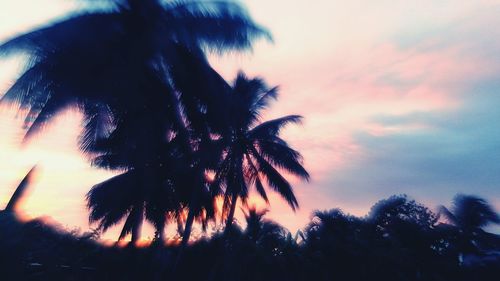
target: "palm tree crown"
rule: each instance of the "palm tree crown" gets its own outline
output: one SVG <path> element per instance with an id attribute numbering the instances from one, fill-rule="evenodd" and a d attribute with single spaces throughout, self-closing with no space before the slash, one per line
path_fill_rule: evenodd
<path id="1" fill-rule="evenodd" d="M 103 114 L 112 115 L 117 108 L 125 111 L 158 99 L 151 99 L 151 95 L 160 94 L 165 95 L 165 88 L 170 81 L 184 62 L 186 54 L 201 57 L 195 62 L 209 64 L 204 58 L 204 50 L 247 49 L 254 39 L 263 35 L 269 36 L 267 32 L 255 24 L 239 5 L 233 2 L 217 1 L 193 1 L 123 0 L 114 2 L 114 9 L 76 15 L 47 27 L 16 37 L 0 46 L 0 54 L 7 55 L 20 51 L 27 53 L 29 57 L 27 69 L 5 95 L 3 99 L 16 102 L 21 106 L 30 110 L 29 116 L 37 117 L 30 123 L 27 138 L 60 110 L 72 104 L 80 105 L 87 120 L 99 120 L 100 126 L 86 127 L 95 133 L 86 135 L 101 135 L 96 131 L 106 119 Z M 111 106 L 112 112 L 97 105 L 102 104 Z M 208 95 L 205 91 L 197 95 Z M 176 89 L 182 95 L 182 89 Z"/>
<path id="2" fill-rule="evenodd" d="M 302 158 L 299 152 L 291 148 L 279 135 L 281 129 L 290 123 L 297 123 L 301 122 L 301 116 L 291 115 L 260 123 L 260 113 L 268 106 L 270 101 L 277 97 L 277 88 L 270 88 L 259 78 L 250 79 L 240 72 L 235 81 L 232 90 L 227 99 L 227 129 L 219 140 L 222 144 L 222 157 L 216 172 L 213 186 L 216 194 L 224 194 L 224 214 L 228 216 L 228 225 L 232 224 L 236 202 L 239 197 L 245 202 L 249 195 L 249 188 L 254 186 L 259 195 L 267 202 L 268 198 L 263 182 L 281 195 L 294 211 L 299 206 L 290 184 L 279 170 L 283 170 L 302 179 L 309 180 L 309 175 L 302 165 Z"/>
<path id="3" fill-rule="evenodd" d="M 485 200 L 476 196 L 459 194 L 453 199 L 453 206 L 450 210 L 443 206 L 440 207 L 440 212 L 454 225 L 464 230 L 477 230 L 492 223 L 499 224 L 500 222 L 500 218 L 491 205 Z"/>

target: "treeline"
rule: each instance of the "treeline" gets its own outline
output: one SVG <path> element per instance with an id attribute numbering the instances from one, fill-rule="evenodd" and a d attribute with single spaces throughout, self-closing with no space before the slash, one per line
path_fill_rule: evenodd
<path id="1" fill-rule="evenodd" d="M 183 251 L 176 245 L 165 246 L 157 240 L 147 247 L 107 247 L 97 243 L 95 233 L 80 235 L 57 231 L 37 219 L 21 225 L 11 214 L 4 212 L 0 217 L 0 267 L 6 280 L 497 280 L 500 273 L 500 236 L 483 230 L 489 223 L 500 223 L 499 216 L 485 200 L 474 196 L 457 195 L 451 208 L 441 207 L 437 213 L 401 194 L 379 201 L 366 217 L 356 217 L 345 213 L 339 209 L 315 212 L 309 224 L 294 235 L 277 223 L 264 217 L 266 211 L 252 210 L 247 211 L 245 228 L 234 224 L 208 238 L 195 241 Z"/>

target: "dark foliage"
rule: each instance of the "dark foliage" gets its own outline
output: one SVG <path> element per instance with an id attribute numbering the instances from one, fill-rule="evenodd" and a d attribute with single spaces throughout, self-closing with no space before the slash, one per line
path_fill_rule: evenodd
<path id="1" fill-rule="evenodd" d="M 224 111 L 229 117 L 225 122 L 224 129 L 217 141 L 220 145 L 220 161 L 214 170 L 215 174 L 211 187 L 212 194 L 223 197 L 223 217 L 227 217 L 228 226 L 232 223 L 238 198 L 245 204 L 249 196 L 249 191 L 252 187 L 268 203 L 268 198 L 264 185 L 277 192 L 288 204 L 294 211 L 298 206 L 298 202 L 295 196 L 291 185 L 283 175 L 282 170 L 301 179 L 309 180 L 309 174 L 303 166 L 301 154 L 289 146 L 279 135 L 281 129 L 290 123 L 299 123 L 303 117 L 295 115 L 291 115 L 263 122 L 260 117 L 263 110 L 268 107 L 270 102 L 277 98 L 277 88 L 268 88 L 263 79 L 257 78 L 249 79 L 241 71 L 235 80 L 230 92 L 221 103 L 227 105 Z"/>
<path id="2" fill-rule="evenodd" d="M 80 139 L 81 148 L 97 167 L 122 171 L 121 175 L 94 186 L 88 194 L 88 206 L 91 210 L 90 222 L 98 222 L 102 231 L 125 218 L 125 223 L 121 237 L 131 232 L 134 240 L 138 240 L 143 217 L 152 222 L 161 234 L 170 217 L 175 220 L 184 209 L 189 209 L 185 235 L 188 239 L 190 226 L 195 218 L 205 222 L 214 213 L 203 173 L 212 164 L 206 152 L 211 144 L 210 135 L 221 130 L 220 101 L 227 89 L 226 83 L 209 65 L 206 55 L 210 50 L 218 52 L 249 49 L 256 38 L 270 37 L 269 33 L 255 23 L 239 3 L 228 1 L 101 0 L 109 4 L 104 9 L 74 14 L 53 24 L 18 36 L 0 45 L 0 56 L 20 52 L 28 57 L 26 70 L 1 99 L 27 110 L 25 139 L 32 137 L 60 111 L 71 106 L 79 108 L 84 116 L 83 132 Z M 112 197 L 122 202 L 110 202 Z"/>
<path id="3" fill-rule="evenodd" d="M 251 209 L 247 212 L 245 229 L 234 223 L 227 232 L 216 232 L 209 238 L 198 240 L 186 248 L 175 272 L 173 267 L 180 249 L 174 245 L 167 246 L 154 242 L 148 247 L 137 248 L 133 246 L 117 247 L 104 246 L 96 241 L 95 233 L 80 234 L 60 231 L 38 219 L 22 223 L 10 212 L 3 211 L 0 215 L 0 268 L 3 280 L 172 280 L 176 271 L 181 273 L 180 280 L 406 280 L 464 280 L 496 280 L 500 273 L 500 236 L 483 231 L 474 238 L 483 241 L 480 250 L 473 253 L 462 249 L 464 239 L 468 239 L 467 234 L 459 230 L 457 226 L 437 222 L 436 215 L 426 207 L 404 196 L 393 196 L 374 205 L 369 215 L 363 218 L 353 216 L 336 209 L 315 212 L 310 223 L 301 231 L 294 235 L 276 223 L 264 218 L 266 211 Z"/>
<path id="4" fill-rule="evenodd" d="M 28 57 L 25 71 L 1 99 L 26 110 L 26 138 L 33 136 L 60 111 L 71 106 L 79 108 L 85 117 L 79 145 L 95 166 L 122 172 L 116 176 L 92 187 L 87 196 L 91 222 L 99 224 L 97 230 L 83 235 L 62 230 L 40 219 L 23 222 L 16 217 L 15 210 L 27 186 L 27 179 L 20 185 L 6 209 L 0 213 L 0 277 L 4 280 L 365 280 L 496 280 L 500 274 L 500 237 L 482 229 L 489 223 L 500 223 L 500 217 L 484 199 L 463 195 L 457 196 L 451 209 L 441 207 L 440 212 L 449 223 L 439 223 L 439 217 L 426 207 L 404 196 L 394 196 L 376 203 L 366 218 L 355 217 L 336 209 L 315 212 L 310 223 L 294 235 L 275 222 L 263 218 L 267 211 L 247 210 L 245 229 L 232 222 L 237 199 L 245 201 L 251 186 L 267 201 L 266 186 L 279 193 L 294 211 L 299 203 L 282 171 L 308 181 L 309 175 L 302 165 L 301 155 L 280 138 L 279 133 L 288 124 L 301 122 L 301 116 L 291 115 L 261 123 L 260 114 L 277 95 L 277 88 L 268 88 L 260 78 L 249 79 L 240 73 L 233 85 L 229 85 L 208 63 L 207 52 L 248 49 L 256 37 L 269 37 L 268 32 L 256 25 L 237 2 L 220 1 L 101 0 L 108 3 L 108 9 L 73 15 L 59 22 L 16 37 L 0 45 L 0 56 L 21 52 Z M 228 222 L 225 229 L 188 245 L 192 224 L 197 219 L 205 227 L 215 215 L 214 200 L 218 195 L 224 198 L 223 216 Z M 133 242 L 124 247 L 102 245 L 96 240 L 99 233 L 123 220 L 124 224 L 120 239 L 131 233 Z M 149 247 L 137 247 L 141 224 L 145 218 L 154 224 L 157 235 Z M 182 244 L 165 246 L 164 227 L 171 222 L 178 224 L 180 233 L 184 230 Z M 214 172 L 214 179 L 209 179 L 209 172 Z"/>

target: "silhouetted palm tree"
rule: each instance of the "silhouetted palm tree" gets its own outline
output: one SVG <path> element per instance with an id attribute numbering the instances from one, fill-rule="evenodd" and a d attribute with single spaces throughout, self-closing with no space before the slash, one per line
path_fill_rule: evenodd
<path id="1" fill-rule="evenodd" d="M 283 227 L 276 223 L 272 221 L 263 218 L 268 211 L 267 209 L 262 210 L 258 210 L 254 207 L 251 208 L 249 208 L 247 212 L 244 211 L 245 216 L 245 220 L 247 225 L 243 234 L 254 243 L 263 244 L 270 240 L 276 241 L 284 238 L 287 233 Z"/>
<path id="2" fill-rule="evenodd" d="M 164 83 L 174 75 L 163 72 L 179 72 L 174 67 L 183 61 L 178 58 L 180 47 L 191 51 L 185 53 L 204 56 L 202 49 L 207 48 L 222 51 L 233 48 L 239 49 L 249 47 L 254 38 L 267 33 L 253 23 L 247 14 L 236 3 L 220 1 L 191 1 L 125 0 L 116 2 L 117 6 L 109 10 L 77 15 L 52 25 L 17 37 L 0 46 L 0 52 L 7 55 L 21 50 L 29 55 L 29 63 L 26 71 L 7 92 L 4 99 L 18 102 L 22 107 L 30 109 L 30 117 L 37 116 L 29 125 L 28 136 L 38 129 L 60 110 L 72 104 L 81 105 L 87 120 L 102 119 L 107 112 L 100 107 L 96 108 L 96 103 L 100 102 L 106 105 L 111 105 L 112 109 L 138 104 L 137 97 L 143 95 L 158 94 L 147 92 L 147 85 L 155 74 L 158 81 Z M 207 63 L 205 59 L 198 59 L 197 63 Z"/>
<path id="3" fill-rule="evenodd" d="M 356 280 L 366 278 L 368 275 L 364 267 L 371 253 L 369 246 L 374 247 L 370 238 L 371 233 L 364 220 L 345 213 L 339 209 L 334 209 L 326 211 L 318 211 L 314 212 L 311 221 L 305 228 L 305 237 L 304 250 L 306 254 L 312 260 L 306 260 L 312 269 L 311 273 L 315 274 L 311 278 L 317 280 L 328 280 L 336 278 L 340 280 Z M 330 269 L 324 271 L 320 269 L 325 267 Z M 357 267 L 355 271 L 353 267 Z"/>
<path id="4" fill-rule="evenodd" d="M 496 224 L 500 223 L 500 218 L 491 205 L 485 200 L 476 196 L 459 194 L 453 200 L 453 205 L 451 209 L 446 208 L 445 206 L 440 206 L 440 213 L 454 225 L 465 231 L 472 231 L 480 229 L 492 223 Z"/>
<path id="5" fill-rule="evenodd" d="M 166 221 L 169 216 L 175 216 L 180 209 L 173 193 L 173 188 L 166 182 L 156 182 L 151 191 L 147 193 L 141 182 L 145 179 L 138 171 L 132 170 L 123 174 L 116 176 L 93 187 L 87 195 L 89 208 L 91 210 L 90 217 L 91 222 L 100 221 L 99 228 L 104 231 L 124 218 L 127 218 L 120 234 L 119 239 L 123 239 L 126 234 L 132 233 L 132 242 L 137 242 L 140 238 L 140 229 L 144 214 L 149 221 L 154 225 L 160 235 L 159 238 L 163 241 L 163 233 Z M 154 182 L 154 178 L 149 180 Z"/>
<path id="6" fill-rule="evenodd" d="M 260 123 L 260 114 L 277 95 L 277 88 L 268 88 L 262 79 L 257 78 L 249 79 L 243 73 L 239 73 L 235 81 L 231 92 L 227 98 L 228 127 L 223 133 L 220 140 L 222 144 L 222 158 L 216 170 L 213 186 L 214 193 L 224 195 L 223 213 L 227 218 L 227 228 L 232 223 L 238 198 L 245 202 L 249 195 L 249 188 L 254 186 L 259 195 L 267 202 L 268 198 L 263 183 L 264 178 L 270 187 L 282 196 L 294 211 L 298 207 L 298 203 L 293 192 L 292 187 L 279 170 L 285 171 L 302 179 L 309 180 L 309 175 L 302 165 L 302 158 L 299 152 L 291 148 L 279 135 L 281 129 L 290 123 L 300 123 L 302 116 L 292 115 Z"/>
<path id="7" fill-rule="evenodd" d="M 207 78 L 207 84 L 212 82 L 211 76 L 216 76 L 206 60 L 204 50 L 246 49 L 254 39 L 267 33 L 253 22 L 237 3 L 222 1 L 190 1 L 124 0 L 111 2 L 111 9 L 76 15 L 52 25 L 17 37 L 0 46 L 0 52 L 7 55 L 17 51 L 25 51 L 29 56 L 28 68 L 6 94 L 3 99 L 17 102 L 21 107 L 29 109 L 26 137 L 30 137 L 60 110 L 70 105 L 77 105 L 82 109 L 86 121 L 81 141 L 83 151 L 93 151 L 92 147 L 96 140 L 107 137 L 111 131 L 151 101 L 155 102 L 163 100 L 159 96 L 164 95 L 167 102 L 162 103 L 166 109 L 160 112 L 148 111 L 163 118 L 170 118 L 173 130 L 179 135 L 187 154 L 193 153 L 191 145 L 197 141 L 192 137 L 201 116 L 208 116 L 217 110 L 209 108 L 213 103 L 214 85 L 210 88 L 190 87 L 198 84 L 189 73 L 193 64 L 198 64 L 197 78 Z M 191 203 L 191 208 L 200 211 L 196 203 Z M 198 175 L 205 171 L 203 167 L 198 167 Z M 186 231 L 189 238 L 190 225 L 186 225 Z M 197 184 L 200 190 L 202 184 L 200 179 Z M 197 158 L 188 156 L 194 162 Z"/>
<path id="8" fill-rule="evenodd" d="M 440 212 L 450 223 L 456 227 L 456 232 L 452 229 L 448 230 L 448 239 L 455 247 L 458 256 L 459 264 L 463 263 L 464 254 L 478 254 L 491 243 L 490 234 L 481 229 L 490 224 L 500 224 L 500 216 L 495 211 L 493 207 L 485 200 L 476 196 L 459 194 L 453 198 L 453 207 L 450 209 L 440 205 Z M 497 242 L 492 242 L 498 245 Z"/>
<path id="9" fill-rule="evenodd" d="M 349 245 L 354 245 L 360 241 L 360 235 L 364 235 L 366 231 L 366 223 L 361 219 L 343 212 L 339 209 L 333 209 L 328 211 L 318 211 L 314 212 L 311 222 L 306 226 L 305 231 L 306 241 L 309 247 L 326 250 L 341 247 L 346 247 Z"/>
<path id="10" fill-rule="evenodd" d="M 132 231 L 132 240 L 137 241 L 144 216 L 155 226 L 160 240 L 163 240 L 163 230 L 168 219 L 178 222 L 179 217 L 188 206 L 192 189 L 197 183 L 193 181 L 191 165 L 182 154 L 177 151 L 177 138 L 171 134 L 171 138 L 166 138 L 161 134 L 162 130 L 157 130 L 162 126 L 154 126 L 152 122 L 145 122 L 151 126 L 133 126 L 133 124 L 125 123 L 117 127 L 109 137 L 98 142 L 94 150 L 102 153 L 94 158 L 93 164 L 101 167 L 127 171 L 117 176 L 94 186 L 87 195 L 88 205 L 91 211 L 90 221 L 100 221 L 102 230 L 106 230 L 110 226 L 119 222 L 124 216 L 128 216 L 119 238 Z M 204 197 L 201 205 L 202 211 L 195 216 L 202 220 L 210 219 L 213 215 L 212 199 Z M 134 115 L 137 122 L 141 125 L 140 115 Z"/>

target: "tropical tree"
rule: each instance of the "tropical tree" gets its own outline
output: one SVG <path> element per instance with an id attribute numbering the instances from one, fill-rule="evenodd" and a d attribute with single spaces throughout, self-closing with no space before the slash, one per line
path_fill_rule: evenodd
<path id="1" fill-rule="evenodd" d="M 139 171 L 131 170 L 107 180 L 94 186 L 87 195 L 89 208 L 91 210 L 90 217 L 90 222 L 99 222 L 99 229 L 105 231 L 111 226 L 117 223 L 126 217 L 127 218 L 120 234 L 119 240 L 123 239 L 127 233 L 132 233 L 132 243 L 137 242 L 140 238 L 140 229 L 144 215 L 155 227 L 161 241 L 164 240 L 164 231 L 166 220 L 176 218 L 181 210 L 179 202 L 173 193 L 174 188 L 168 185 L 168 181 L 156 181 L 162 177 L 155 175 L 154 179 L 149 179 L 152 190 L 149 190 L 140 183 L 145 178 Z"/>
<path id="2" fill-rule="evenodd" d="M 498 214 L 490 204 L 484 199 L 471 195 L 457 194 L 453 200 L 453 206 L 449 209 L 444 206 L 440 206 L 440 214 L 444 216 L 456 229 L 448 229 L 447 234 L 447 238 L 455 248 L 455 252 L 458 253 L 459 264 L 463 263 L 464 254 L 478 254 L 485 248 L 490 248 L 491 244 L 498 245 L 498 239 L 495 235 L 491 235 L 482 229 L 489 224 L 500 224 L 500 218 Z"/>
<path id="3" fill-rule="evenodd" d="M 410 231 L 411 228 L 414 234 L 416 229 L 423 230 L 427 230 L 433 228 L 439 217 L 426 207 L 423 205 L 418 203 L 414 200 L 409 199 L 406 195 L 392 195 L 394 196 L 379 201 L 373 205 L 368 215 L 367 220 L 374 225 L 376 231 L 387 237 L 392 235 L 396 235 L 400 231 Z"/>
<path id="4" fill-rule="evenodd" d="M 267 210 L 259 210 L 254 207 L 250 207 L 246 210 L 242 209 L 245 216 L 246 226 L 243 231 L 237 223 L 231 224 L 229 229 L 224 229 L 224 232 L 216 232 L 209 242 L 215 251 L 212 250 L 213 258 L 208 260 L 215 262 L 207 269 L 208 280 L 288 280 L 288 276 L 280 272 L 281 268 L 286 268 L 287 264 L 285 262 L 284 251 L 289 242 L 286 238 L 288 231 L 276 222 L 264 218 Z M 249 270 L 257 267 L 260 270 Z"/>
<path id="5" fill-rule="evenodd" d="M 474 231 L 482 228 L 490 224 L 500 224 L 500 217 L 491 205 L 484 199 L 471 195 L 457 194 L 453 200 L 453 205 L 451 209 L 449 209 L 444 206 L 440 206 L 440 214 L 441 214 L 454 225 L 465 231 Z"/>
<path id="6" fill-rule="evenodd" d="M 238 198 L 245 202 L 249 195 L 249 188 L 254 187 L 260 196 L 268 203 L 268 197 L 263 182 L 283 197 L 293 210 L 299 206 L 290 184 L 280 171 L 281 170 L 305 180 L 309 180 L 309 175 L 302 164 L 302 158 L 299 152 L 291 148 L 286 141 L 279 137 L 281 129 L 290 123 L 299 123 L 303 117 L 296 115 L 291 115 L 264 122 L 260 122 L 261 113 L 277 95 L 277 88 L 269 88 L 261 78 L 248 79 L 243 73 L 239 73 L 227 98 L 226 110 L 228 115 L 226 128 L 218 141 L 221 147 L 221 158 L 220 163 L 217 167 L 212 187 L 212 192 L 223 195 L 223 217 L 227 216 L 226 227 L 229 228 L 232 223 Z"/>
<path id="7" fill-rule="evenodd" d="M 161 124 L 156 124 L 151 120 L 145 123 L 140 114 L 133 114 L 133 118 L 128 122 L 120 124 L 108 137 L 97 142 L 93 150 L 101 153 L 93 159 L 93 164 L 98 167 L 126 171 L 121 174 L 94 186 L 87 195 L 88 206 L 91 211 L 90 216 L 91 222 L 100 222 L 100 228 L 104 231 L 110 226 L 117 223 L 125 217 L 127 218 L 119 238 L 121 239 L 131 231 L 133 243 L 139 239 L 140 228 L 144 216 L 155 226 L 159 239 L 163 240 L 165 224 L 169 219 L 178 222 L 189 203 L 190 194 L 193 190 L 188 188 L 193 186 L 190 164 L 177 149 L 177 140 L 173 133 L 167 138 L 162 134 L 163 130 Z M 209 219 L 212 215 L 211 198 L 206 198 L 204 205 L 204 212 L 196 215 L 201 219 Z"/>
<path id="8" fill-rule="evenodd" d="M 381 251 L 386 255 L 382 258 L 395 265 L 396 263 L 407 272 L 424 279 L 431 277 L 422 278 L 435 271 L 439 263 L 438 250 L 443 244 L 441 238 L 436 231 L 438 216 L 427 207 L 411 199 L 406 195 L 394 195 L 390 197 L 379 201 L 373 205 L 366 219 L 374 235 L 375 241 L 382 247 L 389 248 L 385 251 Z"/>
<path id="9" fill-rule="evenodd" d="M 249 211 L 244 211 L 245 219 L 247 225 L 243 234 L 251 241 L 258 244 L 268 244 L 271 242 L 275 243 L 280 240 L 284 240 L 287 233 L 285 229 L 280 225 L 270 220 L 264 218 L 264 217 L 268 211 L 267 209 L 262 210 L 258 210 L 254 207 L 252 207 L 247 210 Z"/>
<path id="10" fill-rule="evenodd" d="M 112 9 L 74 15 L 68 19 L 14 38 L 0 46 L 0 52 L 6 56 L 23 50 L 29 56 L 27 70 L 6 93 L 3 99 L 16 102 L 21 106 L 30 110 L 29 118 L 36 116 L 30 124 L 27 137 L 36 131 L 59 111 L 71 105 L 80 105 L 87 120 L 95 121 L 96 125 L 88 128 L 94 131 L 102 127 L 102 122 L 108 112 L 100 104 L 109 105 L 113 109 L 117 108 L 127 110 L 129 106 L 142 105 L 137 99 L 141 95 L 147 96 L 158 94 L 147 89 L 151 82 L 167 84 L 167 80 L 184 73 L 180 69 L 185 60 L 178 58 L 186 55 L 200 56 L 195 62 L 207 64 L 203 50 L 212 49 L 223 51 L 227 49 L 243 49 L 249 47 L 253 39 L 267 33 L 253 22 L 240 6 L 234 2 L 210 1 L 109 0 L 115 4 Z M 183 90 L 177 89 L 165 93 L 165 84 L 160 94 L 182 94 Z M 211 95 L 205 91 L 196 95 Z M 198 97 L 189 97 L 185 99 L 195 99 Z"/>
<path id="11" fill-rule="evenodd" d="M 344 240 L 354 240 L 360 238 L 355 236 L 360 233 L 365 223 L 362 219 L 356 217 L 345 213 L 339 209 L 333 209 L 326 211 L 314 211 L 311 221 L 307 226 L 305 230 L 308 243 L 312 244 L 322 239 L 326 241 L 330 238 L 332 238 L 341 243 L 346 241 Z"/>
<path id="12" fill-rule="evenodd" d="M 368 278 L 369 266 L 368 261 L 375 244 L 371 238 L 371 232 L 365 220 L 345 213 L 339 209 L 330 209 L 332 210 L 318 211 L 313 213 L 311 221 L 305 228 L 304 254 L 309 258 L 306 260 L 307 266 L 311 268 L 312 279 L 319 280 L 330 280 L 336 278 L 340 280 L 364 280 Z M 325 271 L 321 269 L 326 267 L 330 269 Z"/>
<path id="13" fill-rule="evenodd" d="M 19 36 L 0 46 L 0 54 L 9 55 L 21 51 L 28 55 L 27 69 L 1 99 L 14 102 L 28 110 L 26 139 L 30 137 L 47 123 L 59 111 L 72 105 L 78 106 L 84 114 L 84 132 L 81 139 L 82 150 L 88 153 L 95 152 L 93 144 L 98 140 L 109 136 L 110 132 L 121 124 L 125 124 L 138 112 L 151 114 L 169 121 L 163 133 L 164 137 L 171 131 L 178 136 L 180 145 L 189 159 L 195 161 L 193 145 L 196 141 L 193 132 L 202 128 L 207 131 L 207 126 L 196 126 L 202 118 L 217 111 L 211 107 L 218 94 L 212 90 L 219 88 L 213 78 L 218 76 L 209 65 L 205 55 L 206 50 L 248 49 L 255 38 L 269 35 L 251 20 L 239 4 L 233 2 L 211 1 L 109 0 L 109 9 L 77 14 L 54 24 Z M 196 78 L 204 77 L 211 86 L 204 89 L 190 86 L 193 77 L 188 72 L 197 67 Z M 158 112 L 147 106 L 158 101 L 165 109 Z M 203 189 L 202 177 L 198 176 L 199 181 L 194 181 L 193 191 Z M 190 202 L 190 215 L 195 209 L 199 212 L 198 202 Z M 199 160 L 196 164 L 199 176 L 205 171 Z M 190 225 L 186 225 L 186 236 L 189 237 Z M 151 148 L 146 159 L 156 151 Z M 127 169 L 138 164 L 128 164 Z"/>

